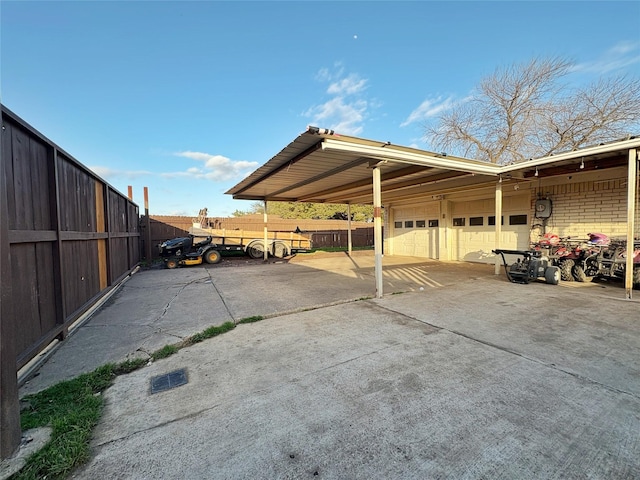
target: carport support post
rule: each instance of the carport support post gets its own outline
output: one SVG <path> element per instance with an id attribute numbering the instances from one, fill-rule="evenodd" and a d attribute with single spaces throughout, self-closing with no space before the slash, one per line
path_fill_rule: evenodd
<path id="1" fill-rule="evenodd" d="M 375 264 L 376 292 L 376 298 L 382 298 L 383 294 L 382 249 L 382 229 L 381 206 L 381 177 L 380 168 L 376 166 L 373 169 L 373 196 L 374 218 L 374 242 Z"/>
<path id="2" fill-rule="evenodd" d="M 502 180 L 501 177 L 496 184 L 495 203 L 495 249 L 500 249 L 500 244 L 502 221 Z M 500 274 L 500 265 L 501 267 L 500 257 L 496 253 L 495 258 L 495 274 L 498 275 Z"/>
<path id="3" fill-rule="evenodd" d="M 348 237 L 348 255 L 351 256 L 352 252 L 352 242 L 351 221 L 351 211 L 350 204 L 347 204 L 347 217 L 348 226 L 347 224 L 348 230 L 347 229 Z"/>
<path id="4" fill-rule="evenodd" d="M 637 153 L 637 149 L 630 149 L 628 155 L 628 178 L 627 185 L 628 189 L 627 204 L 627 250 L 625 270 L 625 286 L 627 299 L 632 299 L 633 281 L 634 238 L 635 224 L 635 213 L 636 197 L 637 193 L 636 188 L 637 165 L 638 161 Z"/>
<path id="5" fill-rule="evenodd" d="M 264 234 L 263 232 L 264 238 L 263 237 L 264 245 L 264 250 L 263 254 L 264 256 L 263 258 L 266 263 L 268 260 L 268 227 L 267 204 L 267 200 L 264 200 L 264 212 L 263 216 L 264 222 Z"/>

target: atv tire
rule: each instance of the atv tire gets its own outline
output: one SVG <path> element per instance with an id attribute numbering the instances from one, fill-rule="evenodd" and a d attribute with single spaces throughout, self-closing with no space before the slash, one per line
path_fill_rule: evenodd
<path id="1" fill-rule="evenodd" d="M 585 282 L 590 282 L 592 279 L 592 277 L 589 277 L 581 266 L 577 265 L 573 267 L 573 269 L 572 274 L 576 281 L 584 283 Z"/>
<path id="2" fill-rule="evenodd" d="M 640 290 L 640 265 L 639 267 L 635 267 L 633 271 L 633 288 Z"/>
<path id="3" fill-rule="evenodd" d="M 222 258 L 220 252 L 214 249 L 209 249 L 204 255 L 204 259 L 206 263 L 211 264 L 216 264 L 220 262 Z"/>
<path id="4" fill-rule="evenodd" d="M 574 259 L 565 259 L 559 264 L 561 276 L 561 281 L 573 281 L 574 277 L 572 271 L 575 265 Z"/>
<path id="5" fill-rule="evenodd" d="M 561 277 L 560 268 L 555 266 L 550 266 L 545 269 L 545 279 L 546 283 L 554 285 L 558 285 Z"/>

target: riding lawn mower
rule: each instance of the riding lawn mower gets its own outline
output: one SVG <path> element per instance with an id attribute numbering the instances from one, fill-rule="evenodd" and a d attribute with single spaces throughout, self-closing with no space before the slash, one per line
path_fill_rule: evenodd
<path id="1" fill-rule="evenodd" d="M 222 257 L 220 253 L 216 248 L 216 244 L 212 244 L 212 237 L 208 236 L 204 241 L 194 243 L 194 236 L 180 237 L 168 240 L 158 245 L 160 255 L 168 269 L 174 269 L 181 265 L 197 265 L 205 262 L 209 264 L 216 264 L 220 262 Z"/>

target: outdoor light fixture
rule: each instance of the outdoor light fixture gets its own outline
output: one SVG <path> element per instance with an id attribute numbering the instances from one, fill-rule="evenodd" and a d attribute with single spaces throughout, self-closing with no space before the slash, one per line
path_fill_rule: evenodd
<path id="1" fill-rule="evenodd" d="M 580 166 L 580 169 L 584 169 L 585 165 L 584 164 L 584 158 L 582 158 Z"/>
<path id="2" fill-rule="evenodd" d="M 514 190 L 517 190 L 515 191 L 519 190 L 519 185 L 517 179 L 516 182 L 514 186 Z"/>
<path id="3" fill-rule="evenodd" d="M 498 183 L 502 183 L 503 179 L 502 178 L 502 174 L 501 176 L 500 174 Z"/>
<path id="4" fill-rule="evenodd" d="M 536 177 L 538 177 L 539 173 L 538 171 L 538 167 L 536 167 L 534 175 Z"/>

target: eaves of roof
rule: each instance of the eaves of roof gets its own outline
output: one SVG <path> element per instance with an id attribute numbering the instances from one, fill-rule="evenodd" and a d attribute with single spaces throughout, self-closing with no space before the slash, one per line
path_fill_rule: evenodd
<path id="1" fill-rule="evenodd" d="M 372 203 L 372 167 L 381 169 L 382 191 L 386 200 L 420 194 L 425 194 L 448 188 L 462 189 L 494 183 L 499 176 L 522 178 L 563 174 L 567 172 L 620 166 L 628 162 L 628 149 L 640 148 L 640 138 L 633 138 L 508 165 L 500 165 L 407 147 L 355 137 L 337 135 L 330 131 L 311 127 L 295 139 L 274 157 L 226 192 L 236 199 L 341 203 Z"/>

